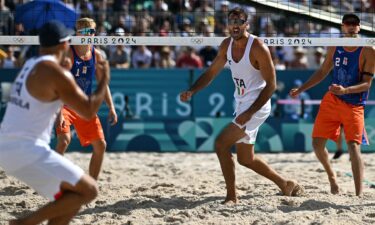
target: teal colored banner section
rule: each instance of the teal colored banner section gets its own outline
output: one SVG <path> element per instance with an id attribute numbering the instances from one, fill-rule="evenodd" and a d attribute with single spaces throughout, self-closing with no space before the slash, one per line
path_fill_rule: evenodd
<path id="1" fill-rule="evenodd" d="M 112 69 L 111 74 L 111 82 L 110 87 L 114 103 L 119 116 L 119 123 L 112 127 L 107 123 L 108 108 L 103 104 L 99 112 L 107 142 L 109 151 L 187 151 L 198 152 L 213 151 L 214 140 L 222 129 L 233 120 L 234 102 L 233 98 L 234 86 L 229 70 L 223 70 L 209 86 L 197 94 L 189 103 L 179 101 L 179 93 L 189 88 L 192 83 L 199 78 L 201 70 L 174 69 L 170 70 L 151 69 L 147 70 L 122 70 Z M 297 70 L 299 71 L 277 71 L 278 90 L 272 98 L 273 114 L 261 127 L 257 138 L 256 151 L 275 152 L 286 151 L 290 152 L 305 151 L 311 151 L 311 134 L 314 120 L 319 106 L 306 106 L 305 115 L 298 108 L 294 114 L 283 105 L 277 105 L 275 100 L 288 98 L 288 91 L 296 84 L 309 78 L 314 71 Z M 0 70 L 1 93 L 2 97 L 0 112 L 1 119 L 6 107 L 6 83 L 13 81 L 18 70 Z M 365 111 L 366 119 L 366 128 L 370 142 L 375 142 L 375 113 L 375 107 L 367 106 Z M 323 82 L 307 92 L 310 99 L 321 99 L 327 90 L 330 83 L 330 77 L 327 77 Z M 81 147 L 75 133 L 72 129 L 73 138 L 69 150 L 77 150 L 90 151 L 90 149 Z M 332 141 L 327 145 L 330 150 L 335 150 L 335 145 Z M 364 151 L 373 151 L 371 145 L 363 147 Z M 375 93 L 372 87 L 370 94 L 370 99 Z M 50 145 L 54 148 L 55 138 Z"/>
<path id="2" fill-rule="evenodd" d="M 102 122 L 108 144 L 108 149 L 115 152 L 124 151 L 141 151 L 172 152 L 177 151 L 200 152 L 212 152 L 215 139 L 219 133 L 232 119 L 227 118 L 198 117 L 194 119 L 178 120 L 136 120 L 138 119 L 121 120 L 118 124 L 112 127 L 105 122 L 105 118 L 102 118 Z M 259 131 L 255 147 L 257 152 L 307 152 L 312 151 L 311 138 L 313 123 L 300 120 L 297 122 L 286 122 L 273 118 L 269 118 L 261 127 Z M 375 119 L 366 119 L 366 128 L 370 143 L 375 143 Z M 90 151 L 90 148 L 81 148 L 75 132 L 73 132 L 73 140 L 70 146 L 70 150 L 80 150 Z M 327 148 L 333 152 L 336 148 L 334 142 L 328 141 Z M 362 147 L 363 152 L 374 152 L 372 145 Z M 52 146 L 56 145 L 53 141 Z"/>

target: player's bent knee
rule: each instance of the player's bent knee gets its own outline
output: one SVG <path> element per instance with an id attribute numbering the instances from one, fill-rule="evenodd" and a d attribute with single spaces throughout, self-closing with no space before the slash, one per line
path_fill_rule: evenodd
<path id="1" fill-rule="evenodd" d="M 228 148 L 225 143 L 225 142 L 220 139 L 221 138 L 216 138 L 214 144 L 215 151 L 218 153 L 224 151 Z"/>
<path id="2" fill-rule="evenodd" d="M 96 151 L 98 153 L 104 153 L 106 149 L 107 145 L 106 141 L 104 139 L 100 139 L 102 140 L 99 140 L 94 143 L 93 142 L 94 151 Z"/>
<path id="3" fill-rule="evenodd" d="M 239 157 L 238 159 L 237 157 L 237 162 L 241 165 L 243 166 L 250 167 L 253 165 L 254 157 L 252 156 L 253 157 L 245 158 L 246 159 Z"/>
<path id="4" fill-rule="evenodd" d="M 105 140 L 101 140 L 101 145 L 104 150 L 105 151 L 107 147 L 107 144 Z"/>
<path id="5" fill-rule="evenodd" d="M 243 158 L 237 158 L 237 161 L 240 165 L 245 166 L 249 163 L 247 161 L 242 159 Z"/>
<path id="6" fill-rule="evenodd" d="M 83 195 L 85 203 L 90 202 L 98 196 L 98 189 L 96 181 L 91 177 L 87 175 L 84 175 L 79 182 L 82 187 L 83 191 L 80 193 Z"/>
<path id="7" fill-rule="evenodd" d="M 98 196 L 98 192 L 99 192 L 97 187 L 98 186 L 95 185 L 91 186 L 88 188 L 88 192 L 86 194 L 86 199 L 89 203 L 90 202 L 93 200 Z"/>
<path id="8" fill-rule="evenodd" d="M 354 141 L 348 141 L 347 144 L 349 149 L 360 149 L 360 144 L 358 142 Z"/>
<path id="9" fill-rule="evenodd" d="M 312 142 L 312 146 L 314 151 L 319 151 L 324 150 L 325 146 L 320 143 L 321 142 L 315 139 L 313 139 Z"/>
<path id="10" fill-rule="evenodd" d="M 223 152 L 224 150 L 225 152 L 225 147 L 224 149 L 223 145 L 221 141 L 215 140 L 214 147 L 216 153 L 219 154 Z"/>

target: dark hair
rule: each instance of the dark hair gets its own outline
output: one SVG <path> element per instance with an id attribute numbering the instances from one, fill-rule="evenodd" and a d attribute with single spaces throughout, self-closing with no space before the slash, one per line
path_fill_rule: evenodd
<path id="1" fill-rule="evenodd" d="M 230 17 L 233 13 L 233 15 L 242 16 L 243 16 L 246 21 L 248 20 L 248 15 L 243 8 L 237 7 L 236 7 L 232 9 L 228 12 L 228 17 Z"/>
<path id="2" fill-rule="evenodd" d="M 344 23 L 348 20 L 353 19 L 359 24 L 360 23 L 360 19 L 357 15 L 350 13 L 346 14 L 345 14 L 342 19 L 342 23 Z"/>

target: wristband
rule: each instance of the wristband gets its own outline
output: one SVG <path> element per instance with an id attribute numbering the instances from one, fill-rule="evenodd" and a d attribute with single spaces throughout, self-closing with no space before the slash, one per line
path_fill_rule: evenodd
<path id="1" fill-rule="evenodd" d="M 367 72 L 363 72 L 360 74 L 369 76 L 373 77 L 375 75 L 373 73 Z"/>

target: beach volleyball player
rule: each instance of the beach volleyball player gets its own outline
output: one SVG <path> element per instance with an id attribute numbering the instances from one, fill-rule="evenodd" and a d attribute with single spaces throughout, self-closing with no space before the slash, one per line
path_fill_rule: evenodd
<path id="1" fill-rule="evenodd" d="M 93 151 L 89 167 L 89 174 L 95 179 L 99 179 L 98 178 L 102 165 L 106 148 L 106 142 L 104 136 L 103 129 L 98 116 L 88 120 L 81 118 L 79 114 L 74 111 L 69 105 L 64 105 L 56 121 L 56 128 L 57 138 L 56 151 L 61 154 L 64 154 L 70 143 L 71 139 L 70 126 L 73 125 L 77 133 L 79 139 L 82 146 L 87 146 L 92 145 Z M 68 52 L 68 57 L 72 60 L 65 63 L 65 67 L 70 70 L 79 86 L 87 95 L 91 95 L 94 76 L 98 79 L 99 74 L 97 73 L 95 68 L 98 62 L 100 62 L 104 60 L 100 52 L 91 45 L 78 45 L 76 46 L 72 46 Z M 76 21 L 77 36 L 94 36 L 96 24 L 93 19 L 85 17 Z M 107 86 L 105 101 L 109 109 L 109 115 L 108 117 L 112 125 L 117 124 L 117 116 L 110 91 L 109 87 Z"/>
<path id="2" fill-rule="evenodd" d="M 215 142 L 215 150 L 219 160 L 226 184 L 227 194 L 224 203 L 238 203 L 237 194 L 235 188 L 235 164 L 230 149 L 235 144 L 237 152 L 237 159 L 240 164 L 252 170 L 276 183 L 281 190 L 283 194 L 288 196 L 300 194 L 302 189 L 296 182 L 285 178 L 272 169 L 268 164 L 259 157 L 254 154 L 254 147 L 258 130 L 270 114 L 271 108 L 270 99 L 276 87 L 276 81 L 275 70 L 269 50 L 262 42 L 261 40 L 247 32 L 248 26 L 248 17 L 244 10 L 240 8 L 234 8 L 228 12 L 228 24 L 230 36 L 221 43 L 218 53 L 212 64 L 208 68 L 193 85 L 190 89 L 181 93 L 179 98 L 183 101 L 187 101 L 196 93 L 210 84 L 227 62 L 231 70 L 235 89 L 234 95 L 236 102 L 236 116 L 230 124 L 220 133 Z"/>
<path id="3" fill-rule="evenodd" d="M 328 139 L 338 142 L 341 128 L 343 127 L 345 138 L 350 156 L 355 186 L 356 195 L 362 195 L 363 190 L 364 164 L 361 155 L 361 144 L 368 144 L 364 121 L 364 109 L 375 70 L 375 50 L 371 47 L 329 47 L 324 61 L 320 68 L 312 75 L 308 81 L 298 88 L 295 88 L 290 91 L 290 95 L 294 97 L 321 82 L 329 73 L 333 69 L 333 78 L 328 91 L 324 96 L 319 108 L 319 111 L 315 121 L 312 135 L 313 139 L 313 147 L 317 157 L 327 172 L 332 194 L 339 194 L 339 188 L 336 175 L 330 163 L 328 152 L 325 146 Z M 360 20 L 358 16 L 354 14 L 345 14 L 342 19 L 342 31 L 346 38 L 357 38 L 360 30 Z"/>
<path id="4" fill-rule="evenodd" d="M 53 21 L 45 24 L 40 30 L 39 36 L 40 46 L 40 56 L 28 60 L 19 73 L 12 86 L 10 97 L 0 129 L 0 165 L 8 175 L 12 175 L 32 187 L 40 194 L 52 201 L 36 211 L 21 219 L 11 221 L 10 224 L 39 224 L 47 220 L 51 224 L 68 224 L 71 219 L 79 210 L 81 206 L 90 202 L 97 196 L 97 189 L 96 182 L 91 176 L 84 174 L 83 170 L 61 155 L 50 149 L 49 145 L 51 133 L 56 116 L 63 103 L 67 104 L 84 118 L 89 119 L 95 116 L 105 96 L 109 79 L 109 63 L 103 62 L 98 65 L 97 69 L 101 75 L 96 91 L 88 97 L 77 85 L 71 73 L 60 66 L 61 61 L 69 48 L 69 43 L 71 32 L 61 23 Z"/>

